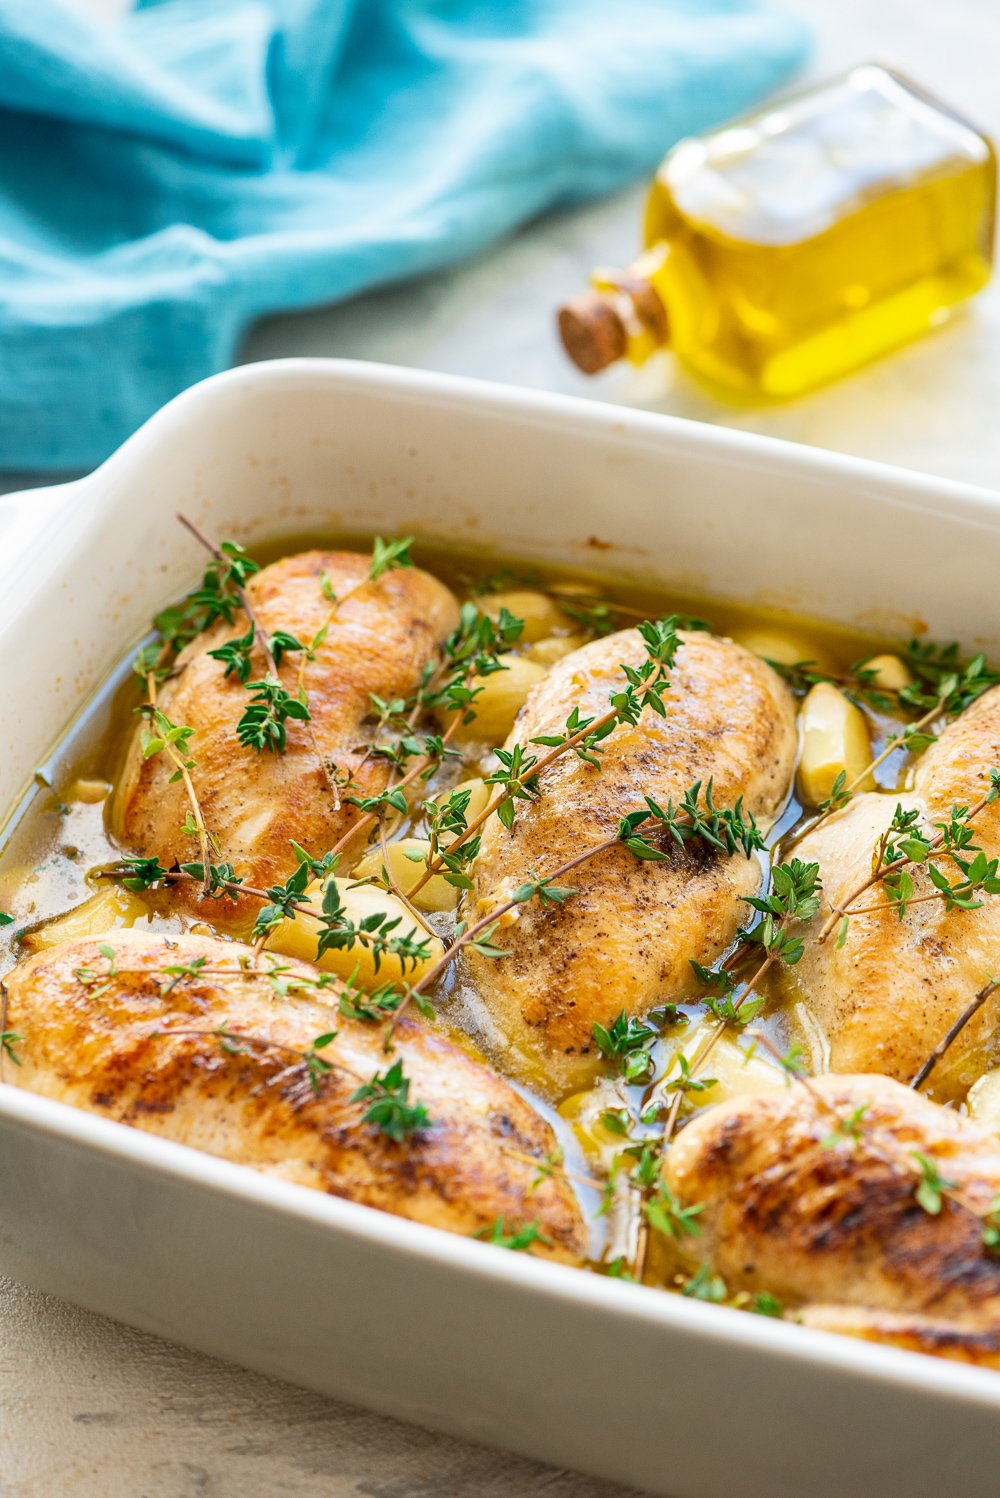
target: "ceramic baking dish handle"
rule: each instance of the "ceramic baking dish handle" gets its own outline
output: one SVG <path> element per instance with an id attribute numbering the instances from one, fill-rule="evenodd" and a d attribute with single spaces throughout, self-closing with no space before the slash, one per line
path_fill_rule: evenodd
<path id="1" fill-rule="evenodd" d="M 36 488 L 0 495 L 0 587 L 11 569 L 18 569 L 25 553 L 32 548 L 32 543 L 50 527 L 57 523 L 58 516 L 72 503 L 82 485 L 78 481 Z"/>
<path id="2" fill-rule="evenodd" d="M 72 539 L 66 535 L 65 522 L 80 498 L 84 480 L 37 488 L 0 495 L 0 600 L 4 614 L 16 610 L 25 592 L 34 590 L 33 575 L 46 552 L 61 550 Z"/>

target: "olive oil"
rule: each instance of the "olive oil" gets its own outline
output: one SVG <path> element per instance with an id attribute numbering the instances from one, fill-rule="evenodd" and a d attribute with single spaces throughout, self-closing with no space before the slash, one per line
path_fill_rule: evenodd
<path id="1" fill-rule="evenodd" d="M 665 347 L 719 393 L 752 399 L 792 397 L 866 363 L 947 318 L 953 309 L 984 286 L 992 271 L 997 159 L 990 141 L 964 120 L 886 68 L 868 64 L 835 81 L 710 134 L 682 142 L 666 156 L 653 182 L 646 207 L 643 254 L 627 271 L 595 271 L 590 293 L 560 310 L 560 328 L 568 353 L 585 372 L 593 373 L 622 358 L 639 365 Z"/>

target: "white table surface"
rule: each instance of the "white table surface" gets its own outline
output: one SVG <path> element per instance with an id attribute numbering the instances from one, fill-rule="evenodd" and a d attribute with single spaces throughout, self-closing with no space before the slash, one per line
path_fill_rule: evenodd
<path id="1" fill-rule="evenodd" d="M 218 1363 L 0 1280 L 0 1498 L 274 1498 L 535 1498 L 626 1498 L 623 1489 L 421 1432 Z M 618 370 L 591 384 L 567 365 L 552 336 L 552 308 L 582 283 L 592 263 L 622 262 L 635 248 L 641 194 L 635 190 L 602 205 L 543 221 L 461 270 L 325 312 L 272 319 L 254 332 L 245 351 L 249 359 L 304 353 L 367 358 L 563 391 L 718 422 L 1000 488 L 1000 284 L 980 297 L 971 313 L 933 336 L 837 386 L 784 408 L 742 413 L 721 409 L 665 365 L 638 373 Z M 1000 140 L 1000 4 L 988 0 L 792 0 L 815 24 L 819 38 L 810 72 L 819 75 L 870 58 L 892 62 L 963 108 Z M 75 0 L 105 14 L 122 8 L 121 0 Z M 0 487 L 13 487 L 14 476 L 0 474 Z"/>

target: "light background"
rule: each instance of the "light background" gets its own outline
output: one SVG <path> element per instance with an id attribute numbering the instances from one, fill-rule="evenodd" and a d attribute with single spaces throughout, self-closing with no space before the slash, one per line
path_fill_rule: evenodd
<path id="1" fill-rule="evenodd" d="M 625 1498 L 625 1490 L 421 1432 L 206 1359 L 0 1280 L 0 1498 L 336 1498 Z M 740 427 L 1000 488 L 1000 287 L 985 292 L 968 315 L 879 365 L 789 407 L 747 414 L 721 409 L 663 363 L 640 372 L 616 371 L 592 385 L 567 365 L 551 333 L 553 308 L 582 283 L 593 263 L 622 263 L 636 247 L 642 193 L 633 190 L 599 206 L 541 222 L 464 268 L 330 310 L 268 320 L 251 335 L 244 355 L 251 359 L 300 354 L 367 358 L 573 393 Z M 1000 4 L 987 0 L 788 0 L 816 26 L 817 45 L 808 76 L 820 76 L 873 57 L 907 71 L 1000 137 Z M 76 5 L 110 16 L 123 9 L 121 0 L 73 0 Z M 0 488 L 15 486 L 15 476 L 0 474 Z"/>

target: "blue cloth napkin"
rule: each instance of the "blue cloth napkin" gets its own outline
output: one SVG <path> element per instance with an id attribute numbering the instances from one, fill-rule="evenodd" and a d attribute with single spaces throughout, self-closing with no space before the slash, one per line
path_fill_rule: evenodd
<path id="1" fill-rule="evenodd" d="M 803 56 L 806 38 L 799 23 L 752 0 L 150 0 L 112 27 L 59 0 L 0 0 L 0 468 L 77 468 L 98 462 L 162 403 L 186 385 L 233 362 L 248 322 L 264 313 L 316 305 L 457 261 L 544 209 L 608 191 L 650 170 L 671 142 L 740 111 L 775 85 Z"/>

